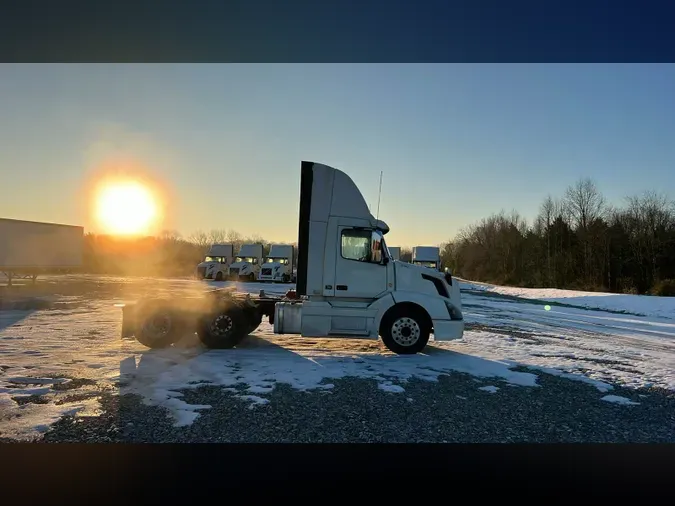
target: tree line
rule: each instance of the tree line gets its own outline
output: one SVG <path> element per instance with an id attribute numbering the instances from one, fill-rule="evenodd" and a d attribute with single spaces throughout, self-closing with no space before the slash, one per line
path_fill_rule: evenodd
<path id="1" fill-rule="evenodd" d="M 571 185 L 560 197 L 547 196 L 542 203 L 537 217 L 529 224 L 517 211 L 497 213 L 461 230 L 455 238 L 443 245 L 442 260 L 456 275 L 473 280 L 505 285 L 529 287 L 549 287 L 608 292 L 675 296 L 675 203 L 664 195 L 651 191 L 627 197 L 621 206 L 610 206 L 592 179 L 584 178 Z"/>

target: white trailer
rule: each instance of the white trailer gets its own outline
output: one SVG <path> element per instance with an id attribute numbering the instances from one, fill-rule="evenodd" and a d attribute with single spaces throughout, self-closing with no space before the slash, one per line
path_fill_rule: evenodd
<path id="1" fill-rule="evenodd" d="M 322 164 L 304 161 L 301 168 L 297 278 L 296 290 L 289 290 L 284 297 L 268 297 L 262 290 L 258 297 L 226 290 L 215 290 L 206 296 L 179 299 L 147 299 L 123 307 L 122 337 L 135 336 L 138 341 L 151 348 L 167 347 L 190 333 L 196 333 L 203 344 L 211 348 L 233 348 L 258 327 L 266 315 L 276 334 L 299 334 L 304 337 L 328 337 L 381 338 L 386 346 L 395 353 L 410 354 L 422 351 L 433 333 L 436 342 L 462 338 L 464 327 L 459 283 L 449 275 L 413 264 L 391 261 L 383 236 L 390 230 L 386 223 L 372 216 L 362 195 L 350 177 L 338 170 Z"/>
<path id="2" fill-rule="evenodd" d="M 229 268 L 234 260 L 234 246 L 231 244 L 213 244 L 208 251 L 203 262 L 197 264 L 197 277 L 200 279 L 211 279 L 217 281 L 226 280 L 229 276 Z"/>
<path id="3" fill-rule="evenodd" d="M 290 244 L 271 244 L 269 253 L 261 267 L 260 272 L 258 276 L 258 280 L 264 282 L 281 282 L 285 283 L 294 282 L 294 247 Z"/>
<path id="4" fill-rule="evenodd" d="M 414 246 L 412 253 L 412 262 L 413 264 L 439 271 L 441 270 L 440 251 L 440 247 L 428 246 Z"/>
<path id="5" fill-rule="evenodd" d="M 229 275 L 230 279 L 246 281 L 255 281 L 260 270 L 263 258 L 263 244 L 245 244 L 241 246 L 234 263 L 230 264 Z"/>
<path id="6" fill-rule="evenodd" d="M 48 272 L 67 271 L 81 268 L 83 264 L 84 234 L 84 228 L 80 226 L 0 218 L 0 270 L 6 277 L 10 286 L 14 278 L 31 278 L 34 282 L 39 274 Z"/>
<path id="7" fill-rule="evenodd" d="M 401 247 L 397 247 L 389 246 L 388 248 L 391 256 L 393 260 L 399 261 L 400 259 L 400 255 Z"/>

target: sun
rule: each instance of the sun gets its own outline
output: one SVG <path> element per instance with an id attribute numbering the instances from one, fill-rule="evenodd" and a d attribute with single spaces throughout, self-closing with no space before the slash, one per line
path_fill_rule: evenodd
<path id="1" fill-rule="evenodd" d="M 138 182 L 137 181 L 121 182 L 109 183 L 101 187 L 95 200 L 96 216 L 98 222 L 106 232 L 117 235 L 135 235 L 147 233 L 152 226 L 158 215 L 158 205 L 154 196 L 150 189 Z"/>

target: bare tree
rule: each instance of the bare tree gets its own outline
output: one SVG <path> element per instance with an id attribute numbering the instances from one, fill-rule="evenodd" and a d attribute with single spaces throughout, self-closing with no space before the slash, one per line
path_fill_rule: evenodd
<path id="1" fill-rule="evenodd" d="M 566 201 L 579 229 L 586 231 L 591 221 L 601 216 L 605 203 L 604 197 L 600 193 L 592 179 L 584 177 L 566 189 Z"/>
<path id="2" fill-rule="evenodd" d="M 588 232 L 590 224 L 602 216 L 605 203 L 604 199 L 591 178 L 582 178 L 574 184 L 567 188 L 565 198 L 570 210 L 572 216 L 575 221 L 577 232 L 583 245 L 583 270 L 587 281 L 590 281 L 591 275 L 591 239 Z"/>
<path id="3" fill-rule="evenodd" d="M 210 239 L 208 234 L 200 230 L 198 230 L 192 234 L 188 237 L 188 241 L 202 248 L 207 248 L 210 244 Z"/>
<path id="4" fill-rule="evenodd" d="M 549 283 L 551 279 L 551 238 L 550 229 L 554 219 L 556 211 L 556 205 L 550 193 L 543 202 L 540 208 L 539 219 L 541 220 L 541 224 L 543 228 L 543 233 L 542 235 L 546 237 L 546 249 L 547 271 L 547 280 Z"/>

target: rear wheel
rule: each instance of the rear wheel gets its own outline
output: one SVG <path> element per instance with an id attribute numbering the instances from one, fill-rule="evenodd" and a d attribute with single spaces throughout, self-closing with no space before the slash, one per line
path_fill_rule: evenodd
<path id="1" fill-rule="evenodd" d="M 431 331 L 431 327 L 426 314 L 423 314 L 421 310 L 406 307 L 402 309 L 395 309 L 385 316 L 381 324 L 380 334 L 385 345 L 390 351 L 399 354 L 415 354 L 423 350 L 428 343 Z"/>
<path id="2" fill-rule="evenodd" d="M 183 323 L 176 311 L 171 308 L 168 302 L 159 300 L 153 300 L 139 304 L 136 309 L 136 324 L 135 335 L 137 340 L 143 345 L 153 349 L 161 348 L 165 348 L 178 341 L 183 335 L 185 329 Z"/>
<path id="3" fill-rule="evenodd" d="M 247 319 L 243 310 L 235 304 L 228 304 L 217 309 L 199 319 L 197 331 L 200 340 L 207 348 L 218 349 L 226 349 L 235 347 L 238 344 L 248 335 L 251 322 Z"/>

